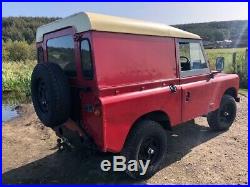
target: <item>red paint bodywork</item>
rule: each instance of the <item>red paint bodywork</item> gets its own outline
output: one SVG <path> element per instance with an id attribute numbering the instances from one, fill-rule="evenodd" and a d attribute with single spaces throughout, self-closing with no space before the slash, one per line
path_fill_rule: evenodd
<path id="1" fill-rule="evenodd" d="M 239 87 L 239 80 L 238 75 L 218 74 L 213 78 L 208 74 L 184 78 L 180 78 L 179 68 L 178 53 L 176 47 L 176 39 L 167 37 L 135 35 L 129 34 L 88 31 L 90 32 L 80 33 L 81 38 L 85 38 L 89 39 L 91 46 L 94 69 L 94 80 L 84 80 L 82 76 L 80 50 L 80 40 L 75 40 L 75 60 L 77 68 L 77 77 L 70 80 L 72 86 L 79 88 L 87 87 L 91 88 L 91 92 L 81 92 L 79 96 L 81 100 L 81 117 L 83 122 L 82 127 L 93 139 L 98 146 L 103 151 L 120 152 L 132 127 L 139 118 L 148 113 L 156 111 L 164 113 L 168 118 L 172 127 L 176 125 L 205 114 L 218 108 L 222 97 L 227 89 L 232 88 L 236 90 L 236 94 Z M 48 39 L 68 34 L 75 35 L 75 28 L 67 28 L 62 30 L 51 33 L 45 35 L 42 43 L 37 43 L 37 47 L 42 46 L 44 50 L 45 61 L 47 61 L 47 55 L 46 44 Z M 83 107 L 87 105 L 97 106 L 102 111 L 100 116 L 94 114 L 94 112 L 85 111 Z M 170 91 L 169 85 L 176 85 L 177 91 L 174 93 Z M 190 96 L 187 101 L 187 93 Z"/>

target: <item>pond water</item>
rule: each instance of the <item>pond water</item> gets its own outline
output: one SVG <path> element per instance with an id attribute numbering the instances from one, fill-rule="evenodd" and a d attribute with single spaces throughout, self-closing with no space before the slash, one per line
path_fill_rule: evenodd
<path id="1" fill-rule="evenodd" d="M 5 122 L 19 116 L 20 115 L 20 111 L 18 109 L 20 105 L 21 104 L 30 103 L 31 101 L 30 97 L 29 97 L 22 95 L 15 94 L 11 93 L 13 94 L 3 94 L 2 101 L 2 122 Z"/>
<path id="2" fill-rule="evenodd" d="M 5 122 L 13 118 L 18 116 L 18 111 L 14 109 L 16 108 L 14 107 L 12 107 L 8 105 L 2 104 L 2 122 Z"/>

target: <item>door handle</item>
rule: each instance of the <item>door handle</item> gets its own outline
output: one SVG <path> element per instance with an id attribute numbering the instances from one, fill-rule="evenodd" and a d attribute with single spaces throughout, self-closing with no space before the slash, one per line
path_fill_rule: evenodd
<path id="1" fill-rule="evenodd" d="M 175 85 L 171 84 L 170 86 L 169 84 L 169 88 L 172 93 L 176 93 L 177 91 L 177 87 Z"/>
<path id="2" fill-rule="evenodd" d="M 190 92 L 186 92 L 186 96 L 185 100 L 188 101 L 190 101 L 191 93 Z"/>

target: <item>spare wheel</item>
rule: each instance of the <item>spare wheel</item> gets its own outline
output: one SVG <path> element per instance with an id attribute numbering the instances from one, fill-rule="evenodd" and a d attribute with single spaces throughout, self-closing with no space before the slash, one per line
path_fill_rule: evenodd
<path id="1" fill-rule="evenodd" d="M 37 115 L 42 122 L 47 126 L 52 128 L 56 126 L 60 125 L 66 121 L 69 117 L 70 113 L 70 89 L 67 77 L 66 76 L 60 66 L 54 63 L 38 63 L 35 67 L 32 74 L 31 81 L 31 91 L 33 104 Z"/>

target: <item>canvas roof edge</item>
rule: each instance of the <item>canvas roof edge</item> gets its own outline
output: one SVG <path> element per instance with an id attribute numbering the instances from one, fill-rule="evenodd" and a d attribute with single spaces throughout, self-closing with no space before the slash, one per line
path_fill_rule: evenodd
<path id="1" fill-rule="evenodd" d="M 42 26 L 38 27 L 36 35 L 36 42 L 40 42 L 44 40 L 43 39 L 44 34 L 48 33 L 68 27 L 74 27 L 77 33 L 83 32 L 91 30 L 121 33 L 137 34 L 142 35 L 165 36 L 179 38 L 201 39 L 201 37 L 195 34 L 178 29 L 174 27 L 163 24 L 142 21 L 140 20 L 126 18 L 111 16 L 102 14 L 83 12 L 79 12 L 81 13 L 74 14 L 70 16 L 63 18 Z"/>

